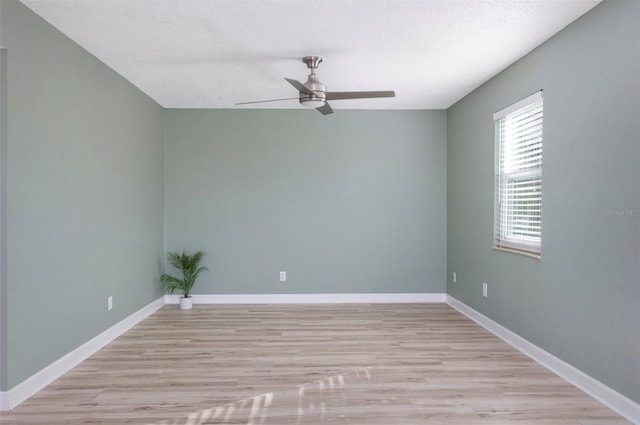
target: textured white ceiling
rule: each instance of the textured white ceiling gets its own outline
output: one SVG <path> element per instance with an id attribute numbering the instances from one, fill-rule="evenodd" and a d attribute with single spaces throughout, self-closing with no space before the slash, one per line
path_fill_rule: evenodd
<path id="1" fill-rule="evenodd" d="M 26 5 L 166 108 L 299 108 L 297 100 L 235 107 L 236 102 L 294 97 L 298 94 L 282 77 L 305 81 L 308 71 L 300 59 L 308 54 L 324 57 L 317 74 L 330 91 L 365 90 L 396 90 L 396 98 L 338 101 L 331 102 L 333 109 L 442 109 L 448 107 L 596 5 L 601 0 L 449 0 L 444 1 L 374 0 L 20 0 Z"/>

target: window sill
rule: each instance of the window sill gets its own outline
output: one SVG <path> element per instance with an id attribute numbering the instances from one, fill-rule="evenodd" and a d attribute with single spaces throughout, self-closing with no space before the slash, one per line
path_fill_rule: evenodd
<path id="1" fill-rule="evenodd" d="M 494 246 L 493 249 L 495 250 L 513 253 L 513 254 L 517 254 L 537 259 L 541 259 L 541 254 L 539 253 L 521 250 L 519 250 L 511 248 L 502 247 L 498 246 Z"/>

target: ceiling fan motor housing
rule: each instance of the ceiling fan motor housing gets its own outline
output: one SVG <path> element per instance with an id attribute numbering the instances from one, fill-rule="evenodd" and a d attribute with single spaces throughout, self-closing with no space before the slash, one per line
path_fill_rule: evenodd
<path id="1" fill-rule="evenodd" d="M 299 102 L 305 106 L 309 106 L 314 107 L 322 106 L 326 101 L 326 86 L 318 80 L 317 75 L 312 71 L 304 85 L 315 93 L 311 94 L 300 92 Z"/>

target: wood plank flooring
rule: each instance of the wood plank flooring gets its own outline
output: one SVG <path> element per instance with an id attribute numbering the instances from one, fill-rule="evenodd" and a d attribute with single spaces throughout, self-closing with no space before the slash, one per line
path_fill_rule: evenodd
<path id="1" fill-rule="evenodd" d="M 617 425 L 630 423 L 444 304 L 362 304 L 354 305 L 310 305 L 196 306 L 190 311 L 179 311 L 176 306 L 166 306 L 11 412 L 1 412 L 0 421 L 3 425 L 145 424 L 150 425 L 257 424 L 274 425 L 304 424 L 393 425 L 434 424 L 442 425 L 507 424 L 574 425 Z"/>

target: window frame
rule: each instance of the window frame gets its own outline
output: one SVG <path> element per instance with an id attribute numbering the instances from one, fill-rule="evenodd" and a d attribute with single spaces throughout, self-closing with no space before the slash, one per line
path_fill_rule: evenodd
<path id="1" fill-rule="evenodd" d="M 543 91 L 541 90 L 493 114 L 495 131 L 494 200 L 494 228 L 493 249 L 500 250 L 540 258 L 542 245 L 542 183 L 543 175 L 542 168 L 543 146 L 543 118 L 544 114 Z M 539 133 L 530 144 L 519 139 L 504 140 L 503 125 L 508 125 L 514 122 L 504 121 L 516 118 L 534 122 L 533 131 Z M 535 166 L 531 164 L 528 156 L 520 166 L 513 166 L 514 170 L 504 170 L 503 163 L 505 147 L 510 141 L 511 145 L 510 150 L 514 151 L 515 147 L 528 149 L 532 147 L 535 152 L 531 157 Z M 539 225 L 533 223 L 530 215 L 525 210 L 524 225 L 519 227 L 514 216 L 518 206 L 527 208 L 527 202 L 533 202 L 533 209 L 539 209 Z M 533 233 L 535 236 L 526 236 L 526 233 Z M 521 156 L 517 158 L 522 161 L 525 156 Z M 522 193 L 515 195 L 518 190 Z"/>

